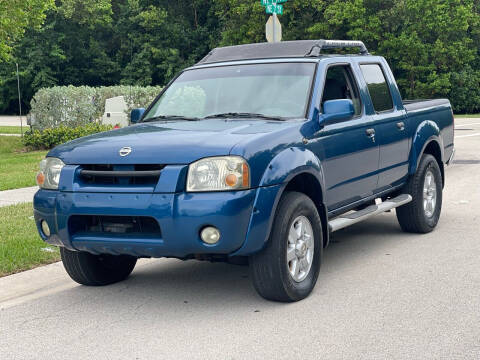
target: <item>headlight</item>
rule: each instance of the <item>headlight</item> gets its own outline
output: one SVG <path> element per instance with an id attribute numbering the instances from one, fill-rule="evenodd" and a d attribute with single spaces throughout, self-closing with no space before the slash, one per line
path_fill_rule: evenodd
<path id="1" fill-rule="evenodd" d="M 65 165 L 59 158 L 48 157 L 40 162 L 40 170 L 37 175 L 36 179 L 37 183 L 41 188 L 46 189 L 58 189 L 59 182 L 60 178 L 60 174 L 62 169 Z"/>
<path id="2" fill-rule="evenodd" d="M 247 163 L 243 158 L 236 156 L 227 156 L 223 157 L 217 157 L 205 158 L 193 163 L 189 167 L 187 181 L 187 192 L 224 191 L 246 189 L 250 187 L 250 178 L 249 167 Z"/>

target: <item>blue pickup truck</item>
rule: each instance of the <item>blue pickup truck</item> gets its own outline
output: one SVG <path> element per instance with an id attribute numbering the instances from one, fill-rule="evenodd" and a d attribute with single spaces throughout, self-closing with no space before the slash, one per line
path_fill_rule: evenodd
<path id="1" fill-rule="evenodd" d="M 147 109 L 132 110 L 130 127 L 78 139 L 54 148 L 41 163 L 37 179 L 40 189 L 34 197 L 34 215 L 40 236 L 49 244 L 59 246 L 66 271 L 77 283 L 93 286 L 105 285 L 124 280 L 133 270 L 138 258 L 172 258 L 248 263 L 254 287 L 266 299 L 287 302 L 298 301 L 308 296 L 316 284 L 322 260 L 322 254 L 332 232 L 394 208 L 401 228 L 406 232 L 427 233 L 435 228 L 440 216 L 446 166 L 454 155 L 454 127 L 452 110 L 448 100 L 403 101 L 385 58 L 370 55 L 362 42 L 317 40 L 245 45 L 214 49 L 196 65 L 184 70 L 170 82 Z M 352 49 L 352 55 L 338 55 L 339 48 Z"/>

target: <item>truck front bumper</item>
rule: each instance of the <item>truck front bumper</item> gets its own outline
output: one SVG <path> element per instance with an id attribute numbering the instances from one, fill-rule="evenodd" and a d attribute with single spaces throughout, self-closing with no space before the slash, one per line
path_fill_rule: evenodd
<path id="1" fill-rule="evenodd" d="M 39 190 L 34 197 L 34 216 L 40 236 L 50 244 L 78 251 L 85 251 L 95 254 L 126 254 L 139 257 L 171 257 L 184 258 L 200 254 L 231 254 L 242 247 L 246 239 L 257 193 L 257 188 L 245 191 L 206 193 L 161 193 L 147 194 L 66 192 L 45 190 Z M 161 231 L 154 236 L 137 232 L 133 234 L 95 231 L 74 231 L 75 224 L 72 225 L 72 216 L 84 216 L 136 217 L 147 217 L 155 219 Z M 200 231 L 207 226 L 213 226 L 220 230 L 221 236 L 219 241 L 213 245 L 205 244 L 200 237 Z M 45 234 L 41 225 L 42 221 L 46 221 L 50 230 L 50 234 Z"/>

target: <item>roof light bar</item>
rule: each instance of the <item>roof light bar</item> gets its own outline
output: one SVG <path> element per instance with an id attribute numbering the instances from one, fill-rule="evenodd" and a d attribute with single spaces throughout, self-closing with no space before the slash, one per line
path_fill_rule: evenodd
<path id="1" fill-rule="evenodd" d="M 360 48 L 360 53 L 363 55 L 369 55 L 368 51 L 365 44 L 361 41 L 337 40 L 319 40 L 317 44 L 315 44 L 305 56 L 310 57 L 315 57 L 319 56 L 324 49 L 347 48 Z"/>

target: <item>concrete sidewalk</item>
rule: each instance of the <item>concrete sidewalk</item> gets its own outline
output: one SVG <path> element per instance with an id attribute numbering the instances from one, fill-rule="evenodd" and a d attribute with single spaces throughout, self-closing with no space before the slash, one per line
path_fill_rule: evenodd
<path id="1" fill-rule="evenodd" d="M 34 187 L 30 187 L 12 190 L 0 191 L 0 207 L 18 204 L 21 203 L 32 202 L 34 195 L 39 188 L 35 185 Z"/>
<path id="2" fill-rule="evenodd" d="M 19 126 L 21 125 L 20 118 L 19 116 L 0 116 L 0 126 Z M 22 116 L 23 126 L 27 126 L 26 116 Z"/>

